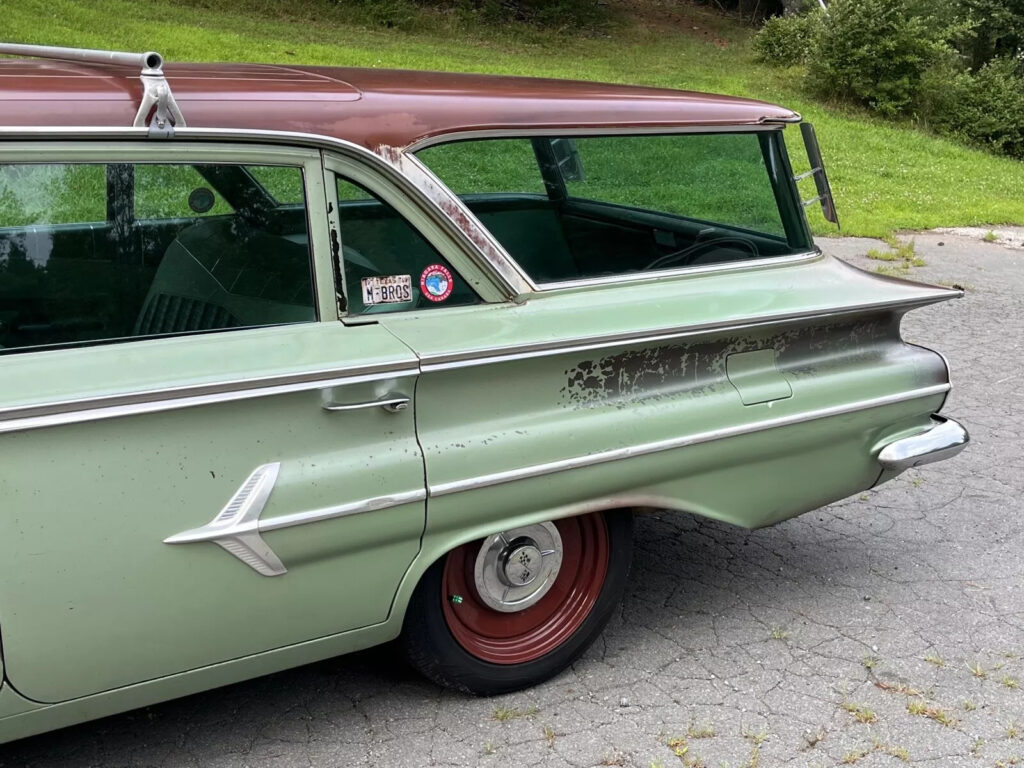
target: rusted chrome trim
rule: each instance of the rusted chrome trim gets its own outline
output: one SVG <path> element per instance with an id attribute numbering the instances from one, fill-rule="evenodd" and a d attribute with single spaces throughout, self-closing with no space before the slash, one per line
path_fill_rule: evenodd
<path id="1" fill-rule="evenodd" d="M 493 486 L 519 480 L 528 479 L 666 451 L 765 431 L 847 414 L 945 393 L 950 389 L 950 384 L 941 384 L 909 391 L 806 412 L 789 416 L 778 417 L 757 422 L 681 436 L 659 441 L 615 449 L 484 475 L 469 479 L 429 485 L 429 497 L 435 497 Z"/>
<path id="2" fill-rule="evenodd" d="M 624 345 L 658 343 L 700 335 L 738 331 L 769 325 L 794 323 L 810 320 L 846 316 L 866 312 L 890 310 L 907 310 L 952 298 L 959 294 L 952 291 L 914 299 L 857 304 L 833 309 L 759 316 L 744 319 L 737 322 L 697 324 L 649 331 L 613 334 L 592 337 L 568 344 L 563 341 L 549 342 L 490 348 L 461 353 L 426 356 L 421 357 L 421 372 L 426 373 L 500 362 L 507 362 L 559 354 L 573 353 Z"/>
<path id="3" fill-rule="evenodd" d="M 236 380 L 188 386 L 12 407 L 0 409 L 0 433 L 12 432 L 206 405 L 383 380 L 390 380 L 418 375 L 418 368 L 379 365 L 343 370 L 333 369 L 270 377 Z"/>

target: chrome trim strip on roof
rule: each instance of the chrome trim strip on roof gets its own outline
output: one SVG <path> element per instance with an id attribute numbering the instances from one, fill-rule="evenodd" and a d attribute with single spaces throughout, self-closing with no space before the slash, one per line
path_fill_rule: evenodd
<path id="1" fill-rule="evenodd" d="M 347 371 L 335 369 L 282 376 L 238 380 L 180 387 L 11 407 L 0 409 L 0 434 L 4 433 L 170 410 L 347 385 L 415 376 L 420 372 L 417 367 L 380 365 L 357 368 Z"/>
<path id="2" fill-rule="evenodd" d="M 464 130 L 426 137 L 415 141 L 405 147 L 404 152 L 412 154 L 432 146 L 474 139 L 559 137 L 570 136 L 610 136 L 690 134 L 701 133 L 738 133 L 780 131 L 785 128 L 785 123 L 772 124 L 765 122 L 753 123 L 709 123 L 689 125 L 676 125 L 625 127 L 594 126 L 578 127 L 537 126 L 528 128 Z"/>
<path id="3" fill-rule="evenodd" d="M 951 386 L 947 383 L 830 407 L 793 415 L 768 419 L 752 424 L 746 424 L 594 453 L 480 476 L 473 478 L 428 485 L 429 495 L 432 498 L 561 472 L 715 441 L 857 412 L 948 392 Z"/>
<path id="4" fill-rule="evenodd" d="M 951 290 L 913 299 L 865 303 L 824 310 L 758 316 L 732 323 L 705 323 L 650 331 L 609 334 L 582 339 L 574 343 L 558 341 L 488 348 L 457 353 L 421 356 L 420 372 L 425 373 L 468 367 L 483 364 L 513 361 L 551 355 L 589 351 L 603 348 L 633 344 L 659 343 L 704 334 L 737 331 L 769 325 L 794 323 L 814 319 L 822 319 L 852 315 L 872 311 L 909 309 L 960 296 L 961 292 Z"/>

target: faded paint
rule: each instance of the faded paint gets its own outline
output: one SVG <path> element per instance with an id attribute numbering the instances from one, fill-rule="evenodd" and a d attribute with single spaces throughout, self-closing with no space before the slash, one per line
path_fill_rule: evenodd
<path id="1" fill-rule="evenodd" d="M 794 377 L 813 375 L 829 365 L 855 357 L 884 355 L 888 346 L 902 346 L 898 333 L 898 317 L 888 316 L 871 320 L 802 326 L 775 333 L 767 332 L 715 337 L 695 343 L 673 343 L 627 350 L 598 358 L 584 359 L 564 372 L 566 384 L 560 391 L 563 404 L 573 407 L 588 407 L 629 403 L 686 393 L 697 395 L 727 382 L 726 361 L 730 355 L 769 348 L 777 351 L 776 363 L 781 374 Z"/>

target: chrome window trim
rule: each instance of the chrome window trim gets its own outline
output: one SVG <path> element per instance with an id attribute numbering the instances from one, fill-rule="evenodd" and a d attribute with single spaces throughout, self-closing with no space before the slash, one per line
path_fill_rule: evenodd
<path id="1" fill-rule="evenodd" d="M 745 125 L 708 125 L 679 127 L 609 128 L 592 127 L 560 129 L 533 128 L 529 129 L 487 129 L 476 131 L 464 131 L 425 138 L 408 145 L 404 150 L 406 160 L 414 163 L 417 170 L 428 178 L 431 185 L 440 187 L 447 192 L 447 196 L 458 201 L 460 214 L 485 236 L 488 244 L 526 280 L 533 291 L 545 292 L 564 289 L 631 283 L 648 279 L 660 279 L 780 266 L 811 261 L 822 256 L 819 249 L 793 254 L 694 267 L 684 266 L 650 272 L 632 273 L 549 282 L 536 282 L 519 264 L 469 208 L 415 153 L 430 147 L 470 140 L 513 138 L 535 138 L 549 136 L 583 136 L 604 137 L 613 136 L 709 134 L 783 132 L 787 123 L 760 123 Z M 801 118 L 797 116 L 793 122 L 799 122 Z"/>
<path id="2" fill-rule="evenodd" d="M 200 406 L 361 383 L 418 376 L 419 368 L 380 365 L 363 367 L 347 370 L 327 369 L 298 374 L 234 380 L 205 384 L 18 406 L 0 409 L 0 434 L 4 433 Z"/>
<path id="3" fill-rule="evenodd" d="M 961 292 L 949 289 L 937 289 L 935 294 L 912 299 L 862 303 L 835 309 L 757 316 L 737 322 L 710 323 L 673 327 L 652 331 L 620 333 L 596 336 L 573 343 L 558 341 L 490 348 L 459 353 L 421 356 L 420 370 L 423 374 L 484 364 L 514 361 L 552 355 L 574 353 L 624 345 L 658 343 L 712 333 L 724 333 L 777 324 L 788 324 L 813 319 L 824 319 L 883 310 L 906 310 L 961 296 Z"/>
<path id="4" fill-rule="evenodd" d="M 423 178 L 413 179 L 402 167 L 406 156 L 401 148 L 380 147 L 377 152 L 350 141 L 319 134 L 255 129 L 187 128 L 176 129 L 173 140 L 168 142 L 153 142 L 145 128 L 89 127 L 22 127 L 0 126 L 0 142 L 18 140 L 34 141 L 53 140 L 76 142 L 132 140 L 150 148 L 199 141 L 275 144 L 329 151 L 357 160 L 379 171 L 439 226 L 467 255 L 494 286 L 510 300 L 535 290 L 535 286 L 517 279 L 519 271 L 513 262 L 504 260 L 492 249 L 482 249 L 478 243 L 487 239 L 474 219 L 459 221 L 462 217 L 461 202 L 443 185 L 439 188 Z"/>
<path id="5" fill-rule="evenodd" d="M 780 428 L 922 398 L 948 392 L 951 387 L 946 383 L 831 407 L 763 420 L 754 424 L 746 424 L 615 449 L 479 476 L 469 479 L 428 485 L 429 497 L 436 497 L 498 485 L 519 480 L 541 477 L 547 475 L 676 449 Z"/>
<path id="6" fill-rule="evenodd" d="M 685 277 L 716 273 L 775 267 L 820 260 L 826 257 L 818 248 L 812 250 L 794 254 L 691 267 L 684 267 L 646 272 L 627 273 L 574 280 L 539 283 L 538 287 L 545 291 L 581 288 L 654 280 L 670 277 Z"/>

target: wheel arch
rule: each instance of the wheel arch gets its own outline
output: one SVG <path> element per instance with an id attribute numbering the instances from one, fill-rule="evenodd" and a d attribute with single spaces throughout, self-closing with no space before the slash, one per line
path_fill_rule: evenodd
<path id="1" fill-rule="evenodd" d="M 419 582 L 431 566 L 454 549 L 472 541 L 484 538 L 500 531 L 532 524 L 610 510 L 635 510 L 639 508 L 655 508 L 678 512 L 691 513 L 716 519 L 723 519 L 712 510 L 697 504 L 685 504 L 668 496 L 639 493 L 629 493 L 581 501 L 555 508 L 542 508 L 492 520 L 483 520 L 471 526 L 435 531 L 430 530 L 428 500 L 428 525 L 422 541 L 420 551 L 406 572 L 395 595 L 388 620 L 393 638 L 400 634 L 408 605 Z"/>

